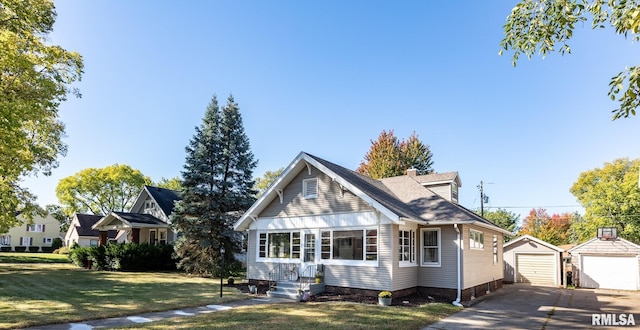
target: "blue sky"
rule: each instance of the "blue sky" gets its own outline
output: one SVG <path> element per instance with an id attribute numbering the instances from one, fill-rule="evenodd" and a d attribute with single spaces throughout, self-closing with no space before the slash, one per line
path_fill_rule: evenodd
<path id="1" fill-rule="evenodd" d="M 522 59 L 514 69 L 509 54 L 498 56 L 503 24 L 515 1 L 432 2 L 424 1 L 76 1 L 56 1 L 58 16 L 50 41 L 82 54 L 85 62 L 84 79 L 76 85 L 84 96 L 79 99 L 71 98 L 60 106 L 60 118 L 66 125 L 69 151 L 51 177 L 26 178 L 25 183 L 39 198 L 39 204 L 57 203 L 55 188 L 60 179 L 90 167 L 103 167 L 117 163 L 135 167 L 154 180 L 178 176 L 184 165 L 185 147 L 193 135 L 214 92 L 223 105 L 230 92 L 238 101 L 254 155 L 260 161 L 253 176 L 285 166 L 302 150 L 355 170 L 381 130 L 392 130 L 399 138 L 407 138 L 414 130 L 433 152 L 436 172 L 459 171 L 462 181 L 461 204 L 471 209 L 480 208 L 478 185 L 483 179 L 490 201 L 486 208 L 502 207 L 523 215 L 534 207 L 545 207 L 551 214 L 581 210 L 569 189 L 581 173 L 621 157 L 640 158 L 640 117 L 612 122 L 610 111 L 617 106 L 607 96 L 609 79 L 626 66 L 633 66 L 638 45 L 610 31 L 593 31 L 588 24 L 576 31 L 570 55 L 553 54 L 545 58 Z"/>

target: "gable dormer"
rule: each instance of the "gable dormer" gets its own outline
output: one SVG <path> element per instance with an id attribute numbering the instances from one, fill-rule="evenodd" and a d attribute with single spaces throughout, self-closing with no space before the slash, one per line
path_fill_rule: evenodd
<path id="1" fill-rule="evenodd" d="M 458 204 L 458 191 L 461 186 L 461 181 L 458 172 L 437 173 L 424 175 L 417 175 L 417 171 L 414 169 L 407 170 L 407 175 L 411 177 L 423 186 L 430 189 L 435 193 L 449 201 Z"/>

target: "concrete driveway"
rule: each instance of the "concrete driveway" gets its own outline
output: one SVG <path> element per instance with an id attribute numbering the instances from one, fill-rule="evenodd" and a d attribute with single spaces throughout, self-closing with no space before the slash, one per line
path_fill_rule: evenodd
<path id="1" fill-rule="evenodd" d="M 430 330 L 439 329 L 586 329 L 620 329 L 619 325 L 613 326 L 592 325 L 592 314 L 614 314 L 620 322 L 619 314 L 625 314 L 625 319 L 632 313 L 636 325 L 624 326 L 628 328 L 635 328 L 640 329 L 640 292 L 591 289 L 579 289 L 571 290 L 559 288 L 513 284 L 505 286 L 500 290 L 481 298 L 478 303 L 425 328 Z M 602 319 L 601 324 L 608 322 Z"/>

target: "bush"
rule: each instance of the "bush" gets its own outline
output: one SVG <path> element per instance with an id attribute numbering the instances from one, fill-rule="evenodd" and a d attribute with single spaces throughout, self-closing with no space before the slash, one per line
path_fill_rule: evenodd
<path id="1" fill-rule="evenodd" d="M 68 255 L 71 251 L 72 250 L 68 247 L 61 247 L 59 248 L 54 250 L 52 253 L 57 254 L 66 254 Z"/>
<path id="2" fill-rule="evenodd" d="M 380 298 L 390 298 L 392 297 L 392 293 L 388 291 L 383 291 L 378 294 L 379 299 Z"/>
<path id="3" fill-rule="evenodd" d="M 0 251 L 3 252 L 10 252 L 11 250 L 11 246 L 2 246 L 1 248 L 0 246 Z"/>
<path id="4" fill-rule="evenodd" d="M 230 285 L 234 285 L 235 281 L 233 277 L 229 277 L 227 280 L 227 284 Z"/>
<path id="5" fill-rule="evenodd" d="M 92 247 L 78 247 L 73 249 L 72 249 L 68 255 L 69 259 L 76 265 L 79 267 L 83 267 L 84 268 L 88 267 L 90 255 L 90 250 L 91 252 Z"/>
<path id="6" fill-rule="evenodd" d="M 14 248 L 15 252 L 25 252 L 27 248 L 26 246 L 15 246 Z"/>
<path id="7" fill-rule="evenodd" d="M 54 252 L 54 248 L 51 246 L 42 246 L 41 249 L 43 253 L 52 253 L 53 250 Z"/>
<path id="8" fill-rule="evenodd" d="M 38 246 L 29 246 L 28 248 L 29 252 L 38 252 L 40 249 L 40 247 Z"/>
<path id="9" fill-rule="evenodd" d="M 61 248 L 63 246 L 63 242 L 61 238 L 57 237 L 53 239 L 51 247 L 53 251 L 54 250 Z"/>

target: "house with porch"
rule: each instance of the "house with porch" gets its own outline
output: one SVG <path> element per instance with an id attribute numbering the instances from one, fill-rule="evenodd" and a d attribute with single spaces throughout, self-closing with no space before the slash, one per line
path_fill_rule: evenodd
<path id="1" fill-rule="evenodd" d="M 99 238 L 99 231 L 92 229 L 93 225 L 103 218 L 103 215 L 83 214 L 75 214 L 64 237 L 64 245 L 71 248 L 75 244 L 82 247 L 97 246 Z M 107 233 L 107 240 L 111 242 L 117 241 L 118 235 L 118 231 L 114 230 L 109 230 Z"/>
<path id="2" fill-rule="evenodd" d="M 502 242 L 503 236 L 512 234 L 458 204 L 458 191 L 461 181 L 457 172 L 423 175 L 417 175 L 415 170 L 407 170 L 407 175 L 375 180 L 313 155 L 302 152 L 285 168 L 282 174 L 234 225 L 234 230 L 248 232 L 247 273 L 250 283 L 274 283 L 299 281 L 319 273 L 326 291 L 335 292 L 357 291 L 374 296 L 381 291 L 390 291 L 397 297 L 420 291 L 452 299 L 456 303 L 486 294 L 501 287 L 503 275 Z"/>
<path id="3" fill-rule="evenodd" d="M 108 239 L 108 231 L 113 230 L 120 231 L 121 241 L 126 242 L 156 244 L 167 244 L 172 242 L 176 239 L 176 234 L 170 227 L 169 217 L 173 210 L 175 201 L 180 200 L 179 192 L 173 190 L 145 185 L 143 189 L 135 201 L 129 212 L 112 212 L 106 215 L 96 222 L 91 228 L 99 232 L 98 239 L 98 245 L 106 244 Z"/>

